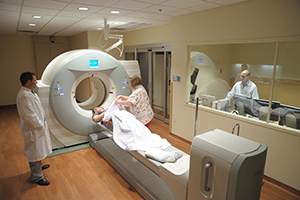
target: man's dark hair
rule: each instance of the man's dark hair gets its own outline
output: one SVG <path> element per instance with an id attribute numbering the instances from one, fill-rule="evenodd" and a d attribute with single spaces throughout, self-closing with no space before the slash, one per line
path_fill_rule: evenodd
<path id="1" fill-rule="evenodd" d="M 33 80 L 33 76 L 35 76 L 35 74 L 31 72 L 26 72 L 22 73 L 20 77 L 20 81 L 23 87 L 25 85 L 29 79 L 31 82 Z"/>

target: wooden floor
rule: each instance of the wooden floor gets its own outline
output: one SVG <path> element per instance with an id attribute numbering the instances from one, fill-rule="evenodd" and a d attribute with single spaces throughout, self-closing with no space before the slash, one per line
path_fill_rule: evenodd
<path id="1" fill-rule="evenodd" d="M 23 149 L 23 141 L 20 130 L 20 120 L 15 106 L 0 107 L 0 200 L 39 200 L 43 199 L 56 200 L 84 200 L 88 199 L 93 200 L 133 200 L 142 199 L 92 148 L 88 148 L 44 159 L 44 164 L 51 164 L 50 168 L 43 171 L 46 178 L 51 182 L 49 186 L 40 186 L 31 182 L 29 166 Z M 300 192 L 279 185 L 268 179 L 264 179 L 261 195 L 261 200 L 300 200 Z M 152 132 L 161 135 L 162 138 L 166 138 L 172 145 L 189 154 L 191 143 L 169 133 L 167 124 L 155 119 L 150 128 Z"/>

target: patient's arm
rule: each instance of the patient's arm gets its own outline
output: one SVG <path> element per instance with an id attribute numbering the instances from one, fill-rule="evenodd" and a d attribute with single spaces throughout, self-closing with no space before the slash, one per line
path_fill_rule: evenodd
<path id="1" fill-rule="evenodd" d="M 98 122 L 102 119 L 105 113 L 104 111 L 103 113 L 102 113 L 99 115 L 93 115 L 92 120 L 93 118 L 93 121 L 97 123 Z"/>

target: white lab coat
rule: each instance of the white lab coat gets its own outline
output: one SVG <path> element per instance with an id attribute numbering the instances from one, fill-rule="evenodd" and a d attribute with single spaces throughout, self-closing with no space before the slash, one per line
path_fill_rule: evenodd
<path id="1" fill-rule="evenodd" d="M 33 162 L 43 160 L 48 155 L 52 153 L 52 149 L 50 135 L 48 127 L 45 116 L 45 112 L 42 106 L 39 98 L 37 94 L 33 94 L 30 89 L 22 86 L 18 93 L 17 98 L 17 107 L 18 111 L 21 121 L 21 130 L 24 141 L 24 146 L 25 154 L 29 162 Z"/>

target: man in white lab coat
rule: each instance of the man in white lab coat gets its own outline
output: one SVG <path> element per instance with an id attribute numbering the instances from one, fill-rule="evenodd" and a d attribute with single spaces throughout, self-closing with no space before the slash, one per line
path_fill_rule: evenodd
<path id="1" fill-rule="evenodd" d="M 17 101 L 17 107 L 18 111 L 21 121 L 21 130 L 24 141 L 24 148 L 30 167 L 32 176 L 32 180 L 36 183 L 40 185 L 48 185 L 51 183 L 45 179 L 42 170 L 51 166 L 49 164 L 45 165 L 42 164 L 42 160 L 48 155 L 52 153 L 52 149 L 50 136 L 48 127 L 45 116 L 45 113 L 39 98 L 37 94 L 32 91 L 35 89 L 37 83 L 35 74 L 31 72 L 24 72 L 20 77 L 20 79 L 22 86 L 18 93 L 16 101 Z"/>

